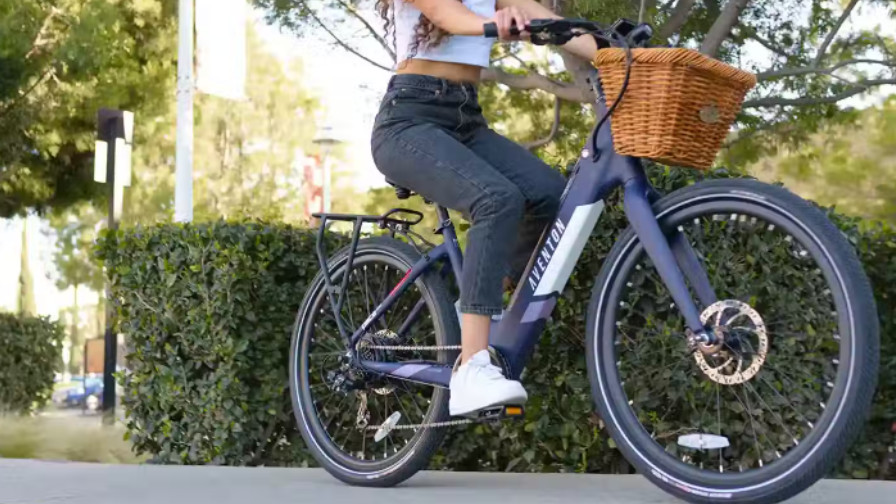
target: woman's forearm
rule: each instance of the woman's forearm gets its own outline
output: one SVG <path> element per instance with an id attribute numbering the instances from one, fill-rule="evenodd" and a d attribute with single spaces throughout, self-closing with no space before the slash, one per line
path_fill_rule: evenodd
<path id="1" fill-rule="evenodd" d="M 563 18 L 535 0 L 497 0 L 497 8 L 502 8 L 514 6 L 523 11 L 529 19 L 559 19 Z M 596 43 L 591 36 L 581 36 L 574 38 L 562 46 L 566 50 L 575 55 L 589 61 L 593 59 L 597 49 Z"/>

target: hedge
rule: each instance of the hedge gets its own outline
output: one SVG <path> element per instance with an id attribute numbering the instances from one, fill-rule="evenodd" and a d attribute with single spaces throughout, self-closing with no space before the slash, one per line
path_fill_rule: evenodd
<path id="1" fill-rule="evenodd" d="M 54 372 L 61 361 L 63 331 L 60 325 L 48 319 L 0 313 L 0 413 L 31 413 L 43 407 L 51 397 L 54 380 Z"/>
<path id="2" fill-rule="evenodd" d="M 252 465 L 313 465 L 296 430 L 287 393 L 287 355 L 291 326 L 306 286 L 318 270 L 311 231 L 277 224 L 221 222 L 195 225 L 167 225 L 118 231 L 99 240 L 98 255 L 106 264 L 121 325 L 129 340 L 129 371 L 123 376 L 128 431 L 136 449 L 162 463 Z M 430 468 L 460 470 L 626 472 L 631 470 L 605 432 L 602 421 L 594 414 L 586 376 L 584 350 L 585 315 L 593 282 L 602 261 L 626 223 L 618 195 L 608 200 L 608 208 L 568 285 L 523 379 L 531 397 L 524 422 L 453 428 Z M 836 473 L 857 478 L 896 476 L 896 465 L 887 463 L 888 449 L 893 446 L 896 409 L 896 234 L 884 228 L 861 229 L 859 221 L 830 213 L 859 251 L 875 289 L 882 326 L 882 363 L 880 384 L 871 421 Z M 705 175 L 691 171 L 651 168 L 651 178 L 660 191 L 669 192 Z M 707 176 L 728 177 L 729 173 L 717 170 Z"/>

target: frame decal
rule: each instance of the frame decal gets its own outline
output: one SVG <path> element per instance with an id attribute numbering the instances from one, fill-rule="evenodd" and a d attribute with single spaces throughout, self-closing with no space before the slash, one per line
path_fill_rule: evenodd
<path id="1" fill-rule="evenodd" d="M 590 236 L 605 206 L 603 200 L 591 204 L 576 206 L 567 226 L 563 227 L 562 223 L 559 218 L 553 228 L 548 234 L 535 265 L 529 275 L 528 282 L 533 289 L 536 296 L 562 292 Z M 547 254 L 548 262 L 543 265 L 542 260 Z"/>

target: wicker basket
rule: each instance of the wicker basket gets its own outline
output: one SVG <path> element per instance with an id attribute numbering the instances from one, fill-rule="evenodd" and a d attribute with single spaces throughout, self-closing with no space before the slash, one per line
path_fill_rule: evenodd
<path id="1" fill-rule="evenodd" d="M 632 49 L 633 63 L 626 93 L 614 112 L 610 122 L 616 151 L 622 154 L 652 159 L 665 164 L 705 169 L 711 166 L 733 121 L 739 111 L 745 95 L 756 83 L 755 76 L 692 50 L 677 48 Z M 608 105 L 618 96 L 625 77 L 625 50 L 613 48 L 598 50 L 593 63 L 598 69 Z"/>

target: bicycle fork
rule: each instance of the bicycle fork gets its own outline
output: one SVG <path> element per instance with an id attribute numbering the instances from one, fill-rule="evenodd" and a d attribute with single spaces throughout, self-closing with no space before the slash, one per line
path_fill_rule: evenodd
<path id="1" fill-rule="evenodd" d="M 689 330 L 695 335 L 708 340 L 704 343 L 713 343 L 714 335 L 705 331 L 699 312 L 688 288 L 689 283 L 704 306 L 708 306 L 716 302 L 716 296 L 703 266 L 684 234 L 681 230 L 675 230 L 667 240 L 652 209 L 651 204 L 652 189 L 644 175 L 627 180 L 624 186 L 624 206 L 627 217 L 641 244 L 670 293 L 676 305 L 682 314 Z"/>

